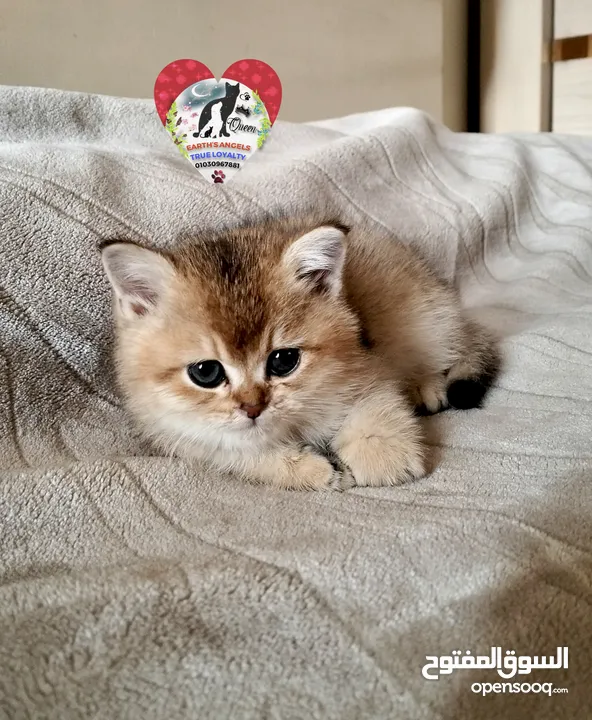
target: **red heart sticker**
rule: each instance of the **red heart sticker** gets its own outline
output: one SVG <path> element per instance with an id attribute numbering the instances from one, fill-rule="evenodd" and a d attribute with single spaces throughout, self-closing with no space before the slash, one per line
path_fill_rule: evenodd
<path id="1" fill-rule="evenodd" d="M 172 61 L 159 73 L 154 86 L 154 98 L 157 111 L 162 123 L 166 123 L 166 116 L 172 104 L 183 90 L 191 84 L 214 77 L 213 73 L 203 64 L 197 61 L 188 59 Z"/>
<path id="2" fill-rule="evenodd" d="M 154 88 L 154 99 L 158 115 L 178 149 L 198 170 L 206 180 L 217 184 L 227 182 L 263 144 L 279 112 L 282 96 L 282 88 L 279 78 L 273 69 L 264 62 L 253 59 L 240 60 L 232 64 L 218 82 L 207 66 L 195 60 L 181 59 L 168 64 L 158 75 Z"/>

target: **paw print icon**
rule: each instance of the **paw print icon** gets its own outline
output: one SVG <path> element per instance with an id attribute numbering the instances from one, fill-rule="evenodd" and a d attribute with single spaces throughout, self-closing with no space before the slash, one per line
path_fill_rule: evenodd
<path id="1" fill-rule="evenodd" d="M 213 174 L 211 176 L 214 181 L 214 183 L 223 183 L 225 178 L 225 174 L 220 170 L 215 170 Z"/>

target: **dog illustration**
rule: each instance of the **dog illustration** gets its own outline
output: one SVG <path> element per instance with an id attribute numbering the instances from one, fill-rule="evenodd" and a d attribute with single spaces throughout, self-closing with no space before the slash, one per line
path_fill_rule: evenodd
<path id="1" fill-rule="evenodd" d="M 198 132 L 194 133 L 194 137 L 230 137 L 226 125 L 228 119 L 234 110 L 239 93 L 240 87 L 238 83 L 234 85 L 230 83 L 226 82 L 226 95 L 222 98 L 211 101 L 205 105 L 199 119 Z"/>

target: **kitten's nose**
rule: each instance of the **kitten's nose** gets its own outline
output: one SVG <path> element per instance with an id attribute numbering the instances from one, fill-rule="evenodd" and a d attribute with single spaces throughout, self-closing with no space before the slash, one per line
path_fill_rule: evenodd
<path id="1" fill-rule="evenodd" d="M 265 406 L 262 404 L 254 404 L 242 403 L 239 408 L 246 414 L 249 419 L 254 419 L 258 417 L 263 411 Z"/>

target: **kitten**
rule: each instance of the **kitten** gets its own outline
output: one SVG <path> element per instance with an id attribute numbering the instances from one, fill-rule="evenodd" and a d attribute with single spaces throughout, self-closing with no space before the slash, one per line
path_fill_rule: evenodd
<path id="1" fill-rule="evenodd" d="M 200 239 L 173 252 L 158 252 L 120 241 L 106 245 L 102 252 L 103 263 L 114 292 L 118 377 L 129 407 L 148 435 L 166 450 L 205 461 L 253 480 L 287 488 L 313 489 L 392 485 L 425 474 L 421 429 L 413 406 L 432 414 L 450 406 L 461 409 L 479 406 L 500 364 L 494 342 L 483 329 L 465 318 L 454 290 L 438 279 L 405 245 L 332 223 L 280 221 L 238 229 L 216 238 Z"/>

